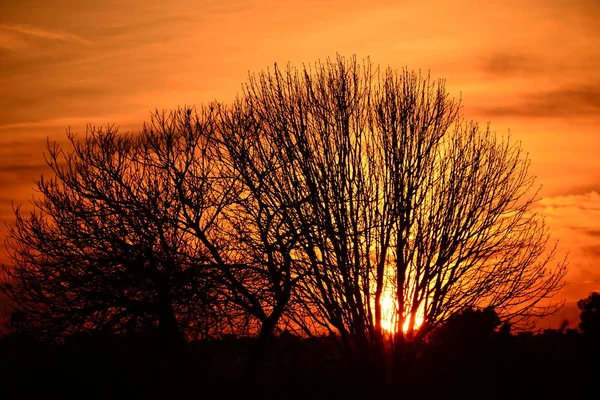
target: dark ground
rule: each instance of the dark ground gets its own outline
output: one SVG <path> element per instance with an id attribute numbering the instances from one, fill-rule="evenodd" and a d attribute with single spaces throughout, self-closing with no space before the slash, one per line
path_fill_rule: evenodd
<path id="1" fill-rule="evenodd" d="M 260 368 L 254 366 L 250 372 L 246 366 L 255 342 L 251 339 L 236 339 L 189 342 L 180 351 L 162 350 L 153 335 L 105 336 L 83 336 L 71 338 L 61 345 L 49 346 L 23 335 L 10 335 L 0 339 L 0 381 L 2 392 L 20 398 L 32 395 L 68 394 L 83 398 L 93 397 L 168 398 L 213 397 L 210 393 L 257 390 L 264 396 L 286 398 L 295 393 L 334 394 L 333 398 L 365 398 L 357 394 L 368 392 L 373 396 L 380 391 L 393 394 L 395 398 L 514 398 L 547 399 L 600 398 L 600 342 L 571 331 L 564 332 L 550 331 L 537 335 L 528 334 L 514 335 L 496 333 L 483 337 L 454 336 L 432 344 L 420 352 L 414 361 L 406 363 L 396 384 L 388 386 L 370 383 L 344 366 L 343 361 L 336 349 L 335 338 L 303 339 L 291 336 L 278 337 L 264 358 Z"/>

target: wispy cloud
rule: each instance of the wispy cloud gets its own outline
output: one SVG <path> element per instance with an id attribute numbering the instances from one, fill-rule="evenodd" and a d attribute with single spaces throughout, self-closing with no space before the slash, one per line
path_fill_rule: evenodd
<path id="1" fill-rule="evenodd" d="M 508 77 L 518 75 L 523 75 L 535 73 L 539 73 L 542 68 L 540 61 L 520 53 L 508 52 L 497 52 L 484 58 L 482 62 L 482 69 L 485 73 L 499 77 Z"/>
<path id="2" fill-rule="evenodd" d="M 553 238 L 560 239 L 559 248 L 561 252 L 569 252 L 569 271 L 566 279 L 570 283 L 563 291 L 562 296 L 566 297 L 568 301 L 575 301 L 585 296 L 600 285 L 600 271 L 597 266 L 600 262 L 600 247 L 599 243 L 600 229 L 598 222 L 600 218 L 600 195 L 596 190 L 583 194 L 576 194 L 543 198 L 536 205 L 536 210 L 544 216 L 550 227 Z"/>
<path id="3" fill-rule="evenodd" d="M 508 105 L 502 105 L 491 107 L 482 108 L 482 112 L 490 116 L 535 118 L 546 117 L 565 117 L 600 116 L 600 81 L 587 84 L 571 85 L 566 85 L 553 90 L 537 92 L 527 95 L 523 101 Z"/>
<path id="4" fill-rule="evenodd" d="M 582 227 L 584 228 L 577 227 L 573 227 L 571 228 L 582 232 L 586 234 L 595 238 L 600 238 L 600 229 L 598 228 L 588 228 Z M 600 245 L 599 244 L 598 249 L 600 249 Z M 600 251 L 599 254 L 600 256 Z"/>
<path id="5" fill-rule="evenodd" d="M 538 205 L 547 210 L 570 208 L 588 211 L 600 212 L 600 194 L 596 191 L 590 191 L 589 193 L 572 195 L 549 197 L 541 199 Z"/>
<path id="6" fill-rule="evenodd" d="M 78 35 L 64 31 L 47 29 L 24 24 L 0 24 L 0 47 L 11 50 L 16 50 L 23 49 L 28 47 L 28 40 L 32 39 L 36 39 L 67 42 L 72 42 L 82 44 L 90 44 L 90 41 Z"/>
<path id="7" fill-rule="evenodd" d="M 596 259 L 600 258 L 600 245 L 596 244 L 594 245 L 585 246 L 583 249 L 584 252 L 592 257 L 595 257 Z"/>

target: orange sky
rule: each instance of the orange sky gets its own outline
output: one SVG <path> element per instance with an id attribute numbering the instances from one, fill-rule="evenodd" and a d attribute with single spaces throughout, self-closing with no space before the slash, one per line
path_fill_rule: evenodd
<path id="1" fill-rule="evenodd" d="M 44 171 L 43 149 L 47 138 L 63 141 L 65 128 L 82 133 L 87 123 L 98 125 L 116 123 L 123 130 L 138 130 L 153 110 L 234 98 L 249 71 L 260 71 L 274 62 L 300 64 L 340 54 L 371 58 L 374 63 L 430 71 L 433 76 L 447 79 L 448 89 L 457 96 L 462 93 L 466 116 L 486 124 L 503 134 L 509 131 L 521 142 L 533 161 L 532 171 L 543 188 L 537 209 L 545 215 L 562 252 L 570 251 L 569 285 L 560 295 L 571 303 L 552 323 L 555 327 L 564 315 L 573 319 L 572 328 L 576 325 L 573 302 L 600 288 L 600 118 L 600 2 L 596 0 L 509 0 L 480 2 L 463 0 L 281 1 L 180 0 L 156 3 L 142 0 L 85 2 L 78 0 L 3 0 L 0 4 L 0 220 L 11 221 L 11 202 L 24 203 L 31 195 L 32 181 Z"/>

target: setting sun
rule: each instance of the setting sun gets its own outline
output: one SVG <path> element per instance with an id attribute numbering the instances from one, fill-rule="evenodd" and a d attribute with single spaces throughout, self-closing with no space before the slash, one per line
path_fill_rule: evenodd
<path id="1" fill-rule="evenodd" d="M 384 330 L 388 332 L 392 333 L 396 331 L 396 310 L 395 303 L 393 298 L 389 292 L 385 292 L 382 297 L 380 303 L 381 303 L 382 319 L 381 325 Z"/>
<path id="2" fill-rule="evenodd" d="M 396 311 L 395 302 L 390 292 L 384 292 L 384 293 L 380 302 L 382 311 L 382 328 L 386 331 L 390 333 L 396 332 L 397 316 Z M 414 328 L 417 329 L 421 326 L 424 320 L 422 312 L 418 312 L 415 318 L 415 324 Z M 410 318 L 410 313 L 406 319 L 403 325 L 403 332 L 407 332 L 409 330 Z"/>

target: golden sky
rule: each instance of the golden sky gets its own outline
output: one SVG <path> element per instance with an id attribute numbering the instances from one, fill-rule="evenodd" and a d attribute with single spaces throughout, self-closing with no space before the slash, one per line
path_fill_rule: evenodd
<path id="1" fill-rule="evenodd" d="M 532 171 L 543 187 L 537 209 L 545 215 L 563 254 L 569 250 L 569 286 L 560 294 L 571 304 L 554 320 L 567 316 L 577 319 L 573 312 L 573 302 L 600 288 L 600 24 L 600 0 L 507 0 L 495 1 L 437 0 L 307 1 L 255 0 L 103 1 L 3 0 L 0 4 L 0 222 L 12 220 L 11 202 L 22 203 L 32 196 L 33 179 L 44 172 L 43 150 L 47 139 L 64 141 L 66 127 L 84 133 L 86 124 L 103 125 L 114 123 L 124 130 L 138 130 L 153 110 L 234 98 L 248 74 L 278 64 L 311 62 L 331 56 L 356 54 L 359 59 L 369 56 L 374 63 L 431 72 L 434 77 L 445 78 L 451 94 L 463 97 L 465 115 L 484 124 L 491 121 L 492 129 L 520 140 L 533 161 Z M 4 238 L 5 228 L 0 226 L 0 235 Z"/>

